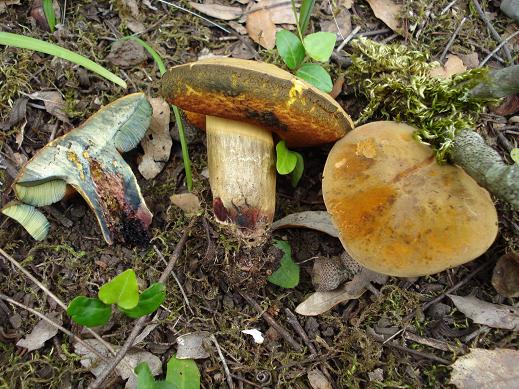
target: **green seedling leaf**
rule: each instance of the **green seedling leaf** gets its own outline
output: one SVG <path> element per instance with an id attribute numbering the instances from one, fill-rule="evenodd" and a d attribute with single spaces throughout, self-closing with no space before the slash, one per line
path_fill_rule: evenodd
<path id="1" fill-rule="evenodd" d="M 51 32 L 55 32 L 56 21 L 56 17 L 53 6 L 53 0 L 43 0 L 42 6 L 48 24 Z"/>
<path id="2" fill-rule="evenodd" d="M 330 75 L 326 71 L 321 65 L 313 63 L 304 64 L 300 67 L 296 73 L 296 76 L 306 81 L 324 92 L 328 93 L 332 91 L 333 85 Z"/>
<path id="3" fill-rule="evenodd" d="M 95 327 L 107 323 L 111 315 L 111 306 L 105 304 L 100 300 L 96 298 L 90 298 L 83 296 L 78 296 L 69 303 L 67 310 L 67 314 L 71 317 L 74 322 L 87 327 Z"/>
<path id="4" fill-rule="evenodd" d="M 292 153 L 296 154 L 297 160 L 297 162 L 295 167 L 291 174 L 291 181 L 292 187 L 296 187 L 301 178 L 304 171 L 304 161 L 303 157 L 300 153 L 294 152 Z"/>
<path id="5" fill-rule="evenodd" d="M 318 32 L 311 34 L 307 35 L 304 39 L 304 46 L 308 55 L 313 59 L 317 61 L 324 62 L 328 61 L 333 51 L 335 44 L 336 40 L 336 36 L 334 33 L 326 32 Z"/>
<path id="6" fill-rule="evenodd" d="M 0 211 L 5 215 L 15 220 L 26 229 L 26 230 L 34 239 L 39 241 L 45 239 L 48 233 L 49 227 L 49 222 L 45 216 L 33 206 L 16 202 L 10 202 Z"/>
<path id="7" fill-rule="evenodd" d="M 295 69 L 301 64 L 304 59 L 305 55 L 305 49 L 301 41 L 296 35 L 289 31 L 282 29 L 276 33 L 276 46 L 280 55 L 285 63 L 289 69 Z"/>
<path id="8" fill-rule="evenodd" d="M 191 359 L 177 359 L 174 353 L 172 357 L 167 364 L 167 368 L 166 381 L 172 384 L 175 389 L 200 389 L 200 373 L 197 365 L 195 361 Z"/>
<path id="9" fill-rule="evenodd" d="M 4 45 L 41 52 L 47 54 L 67 60 L 90 70 L 124 88 L 128 88 L 126 82 L 105 68 L 82 56 L 69 50 L 48 42 L 25 36 L 6 32 L 0 32 L 0 45 Z"/>
<path id="10" fill-rule="evenodd" d="M 302 35 L 303 34 L 304 35 L 308 27 L 308 26 L 313 9 L 315 4 L 315 0 L 303 0 L 301 6 L 300 10 L 299 23 L 299 27 Z"/>
<path id="11" fill-rule="evenodd" d="M 157 65 L 160 73 L 162 76 L 166 71 L 166 67 L 161 57 L 156 51 L 156 50 L 143 40 L 135 36 L 126 36 L 128 37 L 124 37 L 120 40 L 132 40 L 138 43 L 150 54 L 154 61 Z"/>
<path id="12" fill-rule="evenodd" d="M 284 175 L 288 174 L 292 172 L 296 166 L 297 162 L 297 157 L 294 152 L 290 151 L 286 146 L 286 142 L 283 140 L 277 143 L 276 148 L 276 152 L 277 156 L 276 161 L 276 166 L 278 173 Z"/>
<path id="13" fill-rule="evenodd" d="M 510 155 L 514 162 L 519 165 L 519 148 L 515 148 L 511 150 Z"/>
<path id="14" fill-rule="evenodd" d="M 139 298 L 137 278 L 133 269 L 128 269 L 114 278 L 109 282 L 103 285 L 98 292 L 99 299 L 106 304 L 117 304 L 120 308 L 127 309 L 131 309 L 137 306 Z"/>
<path id="15" fill-rule="evenodd" d="M 152 374 L 148 364 L 145 362 L 141 362 L 135 367 L 134 372 L 137 377 L 137 389 L 155 389 L 155 380 L 153 374 Z"/>
<path id="16" fill-rule="evenodd" d="M 300 269 L 298 264 L 294 262 L 292 258 L 290 245 L 286 242 L 281 240 L 277 240 L 274 245 L 276 247 L 283 251 L 284 254 L 280 262 L 280 266 L 272 275 L 267 278 L 268 281 L 274 284 L 284 288 L 293 288 L 298 285 L 299 281 L 300 273 Z"/>
<path id="17" fill-rule="evenodd" d="M 133 309 L 128 309 L 118 308 L 128 316 L 132 318 L 136 318 L 144 316 L 156 311 L 163 302 L 166 296 L 165 285 L 162 283 L 154 283 L 140 294 L 138 303 Z"/>

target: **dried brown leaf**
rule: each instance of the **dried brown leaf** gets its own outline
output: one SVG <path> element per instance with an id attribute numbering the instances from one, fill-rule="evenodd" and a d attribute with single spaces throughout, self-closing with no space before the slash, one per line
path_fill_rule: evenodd
<path id="1" fill-rule="evenodd" d="M 127 68 L 138 65 L 148 60 L 148 55 L 144 47 L 137 42 L 133 40 L 120 40 L 113 43 L 109 55 L 105 58 L 110 62 L 115 65 Z"/>
<path id="2" fill-rule="evenodd" d="M 185 213 L 190 214 L 198 212 L 200 209 L 200 202 L 198 198 L 195 194 L 191 193 L 182 193 L 178 194 L 174 194 L 170 196 L 170 200 L 173 204 L 182 209 Z"/>
<path id="3" fill-rule="evenodd" d="M 218 4 L 201 4 L 193 2 L 189 2 L 190 6 L 202 13 L 209 16 L 222 20 L 231 20 L 239 18 L 243 13 L 242 9 L 239 7 L 226 6 Z"/>
<path id="4" fill-rule="evenodd" d="M 271 17 L 271 13 L 267 10 L 262 10 L 264 9 L 250 13 L 247 18 L 246 25 L 247 31 L 251 39 L 265 48 L 269 50 L 273 49 L 275 46 L 275 41 L 276 27 Z"/>
<path id="5" fill-rule="evenodd" d="M 182 335 L 177 338 L 177 352 L 176 357 L 179 359 L 204 359 L 210 356 L 204 347 L 207 339 L 212 335 L 206 331 L 198 331 L 196 332 L 190 333 Z"/>
<path id="6" fill-rule="evenodd" d="M 276 221 L 272 225 L 273 230 L 285 228 L 307 228 L 323 232 L 334 237 L 339 237 L 336 227 L 332 223 L 330 215 L 325 211 L 304 211 L 297 213 L 291 214 Z"/>
<path id="7" fill-rule="evenodd" d="M 169 105 L 163 98 L 148 98 L 153 110 L 150 126 L 141 142 L 144 152 L 144 156 L 139 164 L 138 168 L 143 177 L 148 180 L 157 176 L 162 170 L 165 164 L 169 160 L 172 143 L 172 139 L 169 131 L 170 115 L 170 109 Z"/>
<path id="8" fill-rule="evenodd" d="M 510 253 L 502 256 L 497 262 L 493 272 L 492 280 L 492 284 L 498 293 L 506 297 L 512 298 L 519 297 L 519 254 L 515 253 Z"/>
<path id="9" fill-rule="evenodd" d="M 400 21 L 399 18 L 403 7 L 399 4 L 395 4 L 392 0 L 367 0 L 376 17 L 381 20 L 390 28 L 396 33 L 400 33 L 401 31 Z"/>
<path id="10" fill-rule="evenodd" d="M 444 78 L 449 78 L 453 75 L 465 72 L 467 70 L 463 62 L 458 56 L 454 55 L 448 55 L 447 58 L 448 58 L 444 66 L 439 65 L 430 71 L 430 75 L 432 76 Z"/>
<path id="11" fill-rule="evenodd" d="M 271 19 L 274 24 L 291 24 L 295 25 L 296 23 L 295 17 L 293 12 L 291 2 L 284 0 L 260 0 L 257 4 L 252 7 L 251 10 L 257 10 L 264 9 L 270 11 Z"/>
<path id="12" fill-rule="evenodd" d="M 500 349 L 488 350 L 476 348 L 471 350 L 470 353 L 459 358 L 456 361 L 452 366 L 451 378 L 449 383 L 460 389 L 510 389 L 518 387 L 519 377 L 519 371 L 516 366 L 519 366 L 519 351 L 508 349 Z"/>
<path id="13" fill-rule="evenodd" d="M 44 343 L 48 340 L 52 339 L 58 332 L 58 328 L 50 324 L 46 321 L 40 320 L 29 334 L 24 338 L 18 341 L 16 345 L 20 347 L 26 348 L 29 352 L 35 350 L 39 349 L 44 346 Z M 49 319 L 60 325 L 62 324 L 61 316 L 56 312 L 52 312 L 46 315 Z"/>
<path id="14" fill-rule="evenodd" d="M 349 300 L 358 299 L 365 291 L 365 289 L 361 290 L 356 290 L 357 293 L 350 292 L 350 284 L 354 281 L 350 281 L 340 288 L 336 290 L 327 292 L 316 292 L 310 295 L 306 300 L 299 304 L 296 308 L 296 313 L 306 316 L 313 316 L 321 314 L 331 309 L 338 304 Z"/>
<path id="15" fill-rule="evenodd" d="M 70 123 L 68 118 L 64 110 L 65 108 L 65 103 L 60 93 L 56 91 L 38 91 L 27 96 L 33 100 L 39 100 L 43 101 L 46 111 L 61 121 L 66 123 Z"/>
<path id="16" fill-rule="evenodd" d="M 494 328 L 513 330 L 519 330 L 519 309 L 511 306 L 494 304 L 480 300 L 473 296 L 461 297 L 463 296 L 448 295 L 460 311 L 476 323 L 488 326 Z"/>

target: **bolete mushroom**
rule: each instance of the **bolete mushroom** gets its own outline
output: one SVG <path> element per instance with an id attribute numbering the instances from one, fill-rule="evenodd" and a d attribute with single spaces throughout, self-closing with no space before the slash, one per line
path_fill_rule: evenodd
<path id="1" fill-rule="evenodd" d="M 274 65 L 246 60 L 226 58 L 213 58 L 174 67 L 167 72 L 162 79 L 161 94 L 170 102 L 185 110 L 206 115 L 206 123 L 209 179 L 213 197 L 213 208 L 217 221 L 236 225 L 239 235 L 258 242 L 272 221 L 275 209 L 275 175 L 274 146 L 271 130 L 286 141 L 288 146 L 295 147 L 316 145 L 337 140 L 353 127 L 351 119 L 333 98 Z"/>
<path id="2" fill-rule="evenodd" d="M 111 244 L 114 238 L 135 244 L 145 244 L 149 240 L 147 232 L 152 216 L 145 203 L 134 175 L 131 169 L 118 152 L 127 152 L 135 147 L 144 135 L 151 119 L 151 107 L 143 93 L 135 93 L 119 99 L 103 108 L 78 127 L 51 142 L 37 152 L 20 171 L 13 184 L 17 198 L 24 203 L 35 206 L 49 205 L 62 199 L 70 186 L 80 193 L 96 215 L 106 243 Z"/>
<path id="3" fill-rule="evenodd" d="M 384 121 L 370 123 L 355 129 L 334 145 L 325 164 L 323 182 L 323 196 L 328 211 L 339 232 L 339 237 L 346 251 L 362 265 L 374 271 L 390 275 L 405 277 L 433 274 L 475 259 L 486 251 L 493 242 L 497 233 L 497 214 L 489 194 L 459 167 L 450 165 L 438 165 L 429 147 L 416 141 L 413 137 L 414 128 L 402 123 Z"/>

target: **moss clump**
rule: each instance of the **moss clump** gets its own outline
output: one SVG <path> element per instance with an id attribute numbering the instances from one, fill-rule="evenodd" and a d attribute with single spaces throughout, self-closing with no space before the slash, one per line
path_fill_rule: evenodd
<path id="1" fill-rule="evenodd" d="M 427 53 L 411 50 L 401 44 L 384 45 L 364 38 L 353 41 L 352 65 L 346 75 L 348 84 L 357 86 L 356 93 L 366 98 L 368 102 L 356 123 L 362 124 L 372 117 L 379 117 L 387 119 L 406 122 L 417 127 L 415 135 L 418 140 L 431 146 L 439 162 L 445 162 L 451 145 L 458 132 L 464 129 L 473 128 L 484 106 L 497 100 L 493 99 L 472 97 L 468 92 L 488 76 L 488 69 L 473 69 L 446 79 L 430 76 L 430 70 L 439 64 L 435 62 L 430 63 Z"/>

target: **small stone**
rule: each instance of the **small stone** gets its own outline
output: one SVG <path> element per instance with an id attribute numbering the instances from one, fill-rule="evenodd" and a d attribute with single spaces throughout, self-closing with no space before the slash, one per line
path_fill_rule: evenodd
<path id="1" fill-rule="evenodd" d="M 519 22 L 519 0 L 503 0 L 501 3 L 500 7 L 501 11 L 511 18 L 515 20 L 517 22 Z"/>
<path id="2" fill-rule="evenodd" d="M 368 372 L 368 376 L 370 381 L 375 381 L 382 382 L 384 378 L 383 375 L 383 371 L 381 368 L 377 368 L 371 372 Z"/>

